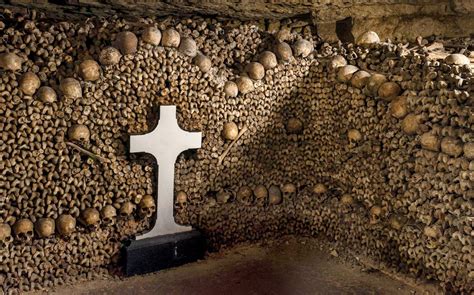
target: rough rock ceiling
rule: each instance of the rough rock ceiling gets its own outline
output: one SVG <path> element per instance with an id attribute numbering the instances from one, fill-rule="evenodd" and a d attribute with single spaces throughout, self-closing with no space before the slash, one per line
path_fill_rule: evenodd
<path id="1" fill-rule="evenodd" d="M 293 17 L 303 17 L 308 22 L 312 22 L 315 26 L 319 35 L 326 41 L 338 41 L 336 30 L 343 31 L 352 36 L 357 36 L 368 30 L 376 30 L 382 39 L 392 39 L 413 41 L 417 36 L 424 36 L 437 35 L 447 37 L 457 37 L 474 35 L 474 1 L 470 0 L 308 0 L 209 0 L 205 1 L 193 0 L 8 0 L 2 5 L 14 9 L 33 9 L 45 12 L 48 17 L 68 19 L 96 16 L 110 16 L 117 15 L 129 18 L 147 16 L 186 15 L 205 15 L 226 18 L 230 17 L 245 20 L 275 20 Z"/>
<path id="2" fill-rule="evenodd" d="M 23 5 L 31 7 L 86 14 L 102 14 L 115 11 L 130 14 L 143 15 L 194 14 L 218 15 L 228 17 L 237 17 L 243 19 L 272 18 L 284 18 L 302 14 L 310 14 L 320 21 L 331 21 L 343 19 L 349 16 L 361 18 L 373 18 L 408 15 L 444 15 L 469 14 L 474 12 L 474 2 L 467 0 L 354 0 L 309 0 L 305 1 L 299 0 L 274 0 L 270 1 L 262 0 L 210 0 L 206 1 L 188 0 L 62 0 L 10 0 L 6 3 L 13 5 Z"/>

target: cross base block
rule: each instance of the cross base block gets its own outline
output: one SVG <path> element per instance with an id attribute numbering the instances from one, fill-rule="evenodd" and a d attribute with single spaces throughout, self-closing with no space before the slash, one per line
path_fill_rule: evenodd
<path id="1" fill-rule="evenodd" d="M 187 263 L 196 261 L 203 258 L 206 250 L 206 241 L 202 234 L 196 230 L 172 234 L 154 237 L 141 240 L 132 240 L 128 246 L 124 247 L 124 260 L 125 266 L 124 270 L 126 276 L 130 276 L 144 274 L 182 265 Z"/>

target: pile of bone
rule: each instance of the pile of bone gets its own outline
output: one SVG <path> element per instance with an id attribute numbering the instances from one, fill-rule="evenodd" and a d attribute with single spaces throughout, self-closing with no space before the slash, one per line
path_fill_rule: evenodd
<path id="1" fill-rule="evenodd" d="M 203 147 L 194 154 L 181 154 L 176 164 L 176 211 L 178 220 L 202 228 L 217 245 L 286 234 L 325 234 L 338 241 L 344 240 L 361 250 L 397 265 L 407 265 L 405 270 L 439 280 L 460 290 L 467 289 L 471 226 L 469 216 L 473 169 L 472 106 L 469 85 L 471 78 L 465 55 L 454 54 L 441 61 L 430 61 L 403 46 L 380 42 L 373 32 L 358 39 L 359 46 L 332 46 L 325 44 L 316 52 L 310 37 L 284 37 L 284 30 L 277 32 L 277 44 L 261 47 L 265 39 L 254 26 L 243 24 L 231 30 L 216 20 L 184 20 L 175 25 L 146 21 L 139 29 L 120 20 L 98 23 L 73 24 L 65 22 L 52 25 L 21 19 L 17 28 L 0 29 L 5 44 L 0 49 L 1 83 L 0 87 L 2 158 L 2 175 L 8 201 L 0 204 L 0 256 L 7 287 L 25 290 L 64 282 L 64 278 L 102 270 L 113 261 L 121 241 L 143 230 L 155 210 L 153 162 L 127 155 L 128 134 L 147 132 L 153 128 L 152 106 L 175 103 L 179 108 L 178 120 L 183 129 L 204 131 Z M 338 71 L 329 71 L 322 62 L 329 56 L 333 57 L 329 65 Z M 229 69 L 231 61 L 242 63 L 243 68 Z M 63 273 L 64 260 L 69 265 Z M 37 262 L 50 259 L 51 264 Z"/>

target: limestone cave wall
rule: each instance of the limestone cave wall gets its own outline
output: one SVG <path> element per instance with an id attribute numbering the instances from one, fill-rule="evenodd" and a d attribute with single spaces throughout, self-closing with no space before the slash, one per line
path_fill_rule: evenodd
<path id="1" fill-rule="evenodd" d="M 292 26 L 301 27 L 301 19 L 312 24 L 320 36 L 327 40 L 336 41 L 341 38 L 345 41 L 377 26 L 379 36 L 385 39 L 407 40 L 412 41 L 419 36 L 426 37 L 432 35 L 451 37 L 467 36 L 473 33 L 474 21 L 474 4 L 469 0 L 358 0 L 354 1 L 338 0 L 329 1 L 323 0 L 276 0 L 272 1 L 256 0 L 251 1 L 245 0 L 234 1 L 224 0 L 193 1 L 185 0 L 174 1 L 150 0 L 7 0 L 5 5 L 11 9 L 20 10 L 34 9 L 46 13 L 49 17 L 57 19 L 83 19 L 89 17 L 109 17 L 115 15 L 123 17 L 163 16 L 176 15 L 180 16 L 205 15 L 220 18 L 231 18 L 243 20 L 257 20 L 260 26 L 269 26 L 271 30 L 279 26 L 279 22 L 284 19 L 298 17 L 299 21 Z M 343 31 L 342 36 L 335 31 Z"/>
<path id="2" fill-rule="evenodd" d="M 3 10 L 0 50 L 0 161 L 0 285 L 5 293 L 47 288 L 75 280 L 115 274 L 122 242 L 147 229 L 153 219 L 156 170 L 151 157 L 128 154 L 129 135 L 148 132 L 156 123 L 157 105 L 177 104 L 179 125 L 186 130 L 203 132 L 203 148 L 179 155 L 176 165 L 176 221 L 202 229 L 213 248 L 288 234 L 321 235 L 343 247 L 372 256 L 399 271 L 438 281 L 445 290 L 470 293 L 473 287 L 472 234 L 474 163 L 474 112 L 470 48 L 432 54 L 438 43 L 382 43 L 374 32 L 359 35 L 356 44 L 323 43 L 310 25 L 273 32 L 252 22 L 196 17 L 143 18 L 132 22 L 117 18 L 54 22 L 32 14 L 20 15 Z"/>

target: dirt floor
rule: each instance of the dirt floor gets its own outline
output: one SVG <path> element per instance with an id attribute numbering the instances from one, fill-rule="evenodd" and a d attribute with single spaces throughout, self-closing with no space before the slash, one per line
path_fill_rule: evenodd
<path id="1" fill-rule="evenodd" d="M 352 262 L 342 258 L 336 251 L 322 246 L 315 239 L 303 239 L 285 238 L 276 242 L 254 245 L 243 245 L 214 254 L 202 261 L 152 274 L 122 279 L 99 280 L 61 287 L 53 290 L 53 294 L 66 294 L 70 295 L 83 294 L 209 294 L 300 294 L 412 294 L 433 293 L 413 284 L 408 285 L 401 280 L 367 267 L 361 264 Z"/>

